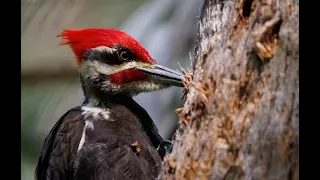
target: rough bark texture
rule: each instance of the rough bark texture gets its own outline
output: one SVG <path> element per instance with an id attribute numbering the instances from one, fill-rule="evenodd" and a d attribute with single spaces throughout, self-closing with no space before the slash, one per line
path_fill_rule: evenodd
<path id="1" fill-rule="evenodd" d="M 298 179 L 299 175 L 299 38 L 299 0 L 205 0 L 200 16 L 198 42 L 194 58 L 193 77 L 185 83 L 188 90 L 186 103 L 182 109 L 178 112 L 180 117 L 180 125 L 175 138 L 175 145 L 172 152 L 165 158 L 164 167 L 161 179 L 218 179 L 273 180 Z"/>

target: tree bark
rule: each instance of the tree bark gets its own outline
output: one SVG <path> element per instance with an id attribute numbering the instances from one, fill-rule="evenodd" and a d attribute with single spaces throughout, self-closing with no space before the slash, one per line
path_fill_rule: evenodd
<path id="1" fill-rule="evenodd" d="M 268 179 L 276 180 L 293 179 L 299 179 L 299 38 L 299 0 L 205 0 L 201 12 L 198 30 L 198 42 L 195 50 L 192 77 L 186 76 L 185 83 L 187 92 L 185 105 L 178 112 L 180 118 L 179 125 L 175 138 L 175 144 L 171 153 L 165 157 L 164 167 L 160 179 L 212 179 L 216 180 L 225 179 L 263 180 Z"/>

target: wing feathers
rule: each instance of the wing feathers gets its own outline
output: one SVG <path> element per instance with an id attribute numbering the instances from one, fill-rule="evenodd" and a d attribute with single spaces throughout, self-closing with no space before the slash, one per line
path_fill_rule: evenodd
<path id="1" fill-rule="evenodd" d="M 76 132 L 74 131 L 82 131 L 83 128 L 78 127 L 83 127 L 83 123 L 77 119 L 79 114 L 80 114 L 81 110 L 80 106 L 78 106 L 72 109 L 67 112 L 58 120 L 45 139 L 38 161 L 37 167 L 35 172 L 36 180 L 52 180 L 65 179 L 69 173 L 64 170 L 68 170 L 69 160 L 70 153 L 74 152 L 73 146 L 77 144 L 77 142 L 70 142 L 73 141 L 78 141 L 75 137 L 72 141 L 71 138 Z M 73 127 L 73 130 L 68 129 Z"/>

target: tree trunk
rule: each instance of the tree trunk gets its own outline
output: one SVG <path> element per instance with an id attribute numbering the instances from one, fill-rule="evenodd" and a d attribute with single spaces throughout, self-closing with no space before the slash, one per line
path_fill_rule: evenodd
<path id="1" fill-rule="evenodd" d="M 192 77 L 186 76 L 186 83 L 187 97 L 185 105 L 178 112 L 180 119 L 172 153 L 166 156 L 161 179 L 217 179 L 274 180 L 299 179 L 299 35 L 299 0 L 205 0 L 201 12 L 198 30 L 198 42 L 195 52 Z"/>

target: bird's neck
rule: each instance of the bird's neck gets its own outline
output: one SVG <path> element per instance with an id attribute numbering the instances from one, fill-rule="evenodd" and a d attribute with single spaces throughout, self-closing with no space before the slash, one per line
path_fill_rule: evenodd
<path id="1" fill-rule="evenodd" d="M 134 101 L 131 96 L 129 96 L 125 94 L 112 94 L 102 93 L 102 92 L 98 94 L 96 93 L 85 94 L 85 99 L 83 105 L 85 105 L 95 107 L 105 108 L 114 104 L 124 105 L 129 102 Z"/>
<path id="2" fill-rule="evenodd" d="M 159 135 L 158 130 L 155 125 L 153 121 L 149 115 L 145 110 L 144 108 L 140 106 L 137 102 L 134 101 L 132 97 L 126 94 L 112 94 L 104 92 L 98 89 L 90 88 L 91 89 L 85 88 L 83 88 L 85 99 L 83 105 L 87 105 L 95 107 L 105 108 L 112 107 L 112 105 L 121 105 L 125 107 L 135 115 L 140 122 L 144 131 L 145 131 L 149 138 L 152 143 L 153 146 L 157 148 L 161 141 L 163 141 L 162 137 Z"/>
<path id="3" fill-rule="evenodd" d="M 125 94 L 116 94 L 113 92 L 108 92 L 105 90 L 101 90 L 101 88 L 98 84 L 92 83 L 87 79 L 80 75 L 80 80 L 82 88 L 85 98 L 85 100 L 83 104 L 84 105 L 95 107 L 103 107 L 113 103 L 118 104 L 124 101 L 133 98 L 129 95 Z"/>

